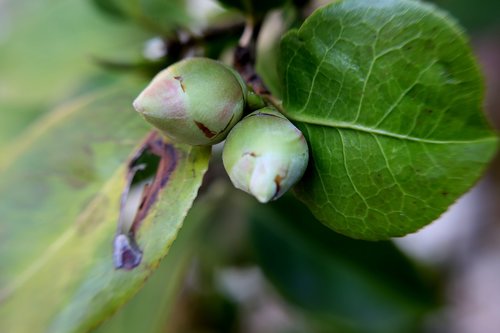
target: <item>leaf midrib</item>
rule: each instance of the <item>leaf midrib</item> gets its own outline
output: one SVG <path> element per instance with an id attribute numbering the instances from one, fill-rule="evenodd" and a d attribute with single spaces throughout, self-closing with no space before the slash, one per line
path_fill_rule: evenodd
<path id="1" fill-rule="evenodd" d="M 295 116 L 285 112 L 286 117 L 291 120 L 296 122 L 300 122 L 311 125 L 325 127 L 329 127 L 339 129 L 347 129 L 361 132 L 373 135 L 378 135 L 402 140 L 411 141 L 422 143 L 435 144 L 470 144 L 488 142 L 496 142 L 497 138 L 493 135 L 472 140 L 437 140 L 422 138 L 400 134 L 379 129 L 372 128 L 346 122 L 327 120 L 323 120 L 307 117 Z"/>

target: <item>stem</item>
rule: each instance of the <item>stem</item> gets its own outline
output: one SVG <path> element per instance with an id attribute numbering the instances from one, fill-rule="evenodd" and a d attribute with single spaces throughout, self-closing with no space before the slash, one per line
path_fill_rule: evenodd
<path id="1" fill-rule="evenodd" d="M 234 65 L 237 70 L 256 95 L 261 97 L 265 104 L 270 105 L 277 109 L 281 114 L 285 115 L 285 111 L 280 100 L 273 96 L 265 85 L 260 76 L 256 73 L 255 66 L 256 60 L 257 42 L 260 31 L 262 25 L 262 21 L 254 21 L 254 18 L 248 18 L 244 31 L 240 39 L 239 44 L 234 54 Z"/>
<path id="2" fill-rule="evenodd" d="M 275 108 L 282 114 L 286 116 L 286 113 L 284 108 L 283 107 L 282 101 L 278 99 L 274 96 L 270 94 L 265 94 L 261 96 L 268 105 L 272 105 Z"/>
<path id="3" fill-rule="evenodd" d="M 262 20 L 257 20 L 253 17 L 249 17 L 246 22 L 245 29 L 240 39 L 239 44 L 234 53 L 234 67 L 240 74 L 248 85 L 252 88 L 254 92 L 261 95 L 265 94 L 269 94 L 269 91 L 262 80 L 257 74 L 255 70 L 257 43 L 262 24 Z"/>

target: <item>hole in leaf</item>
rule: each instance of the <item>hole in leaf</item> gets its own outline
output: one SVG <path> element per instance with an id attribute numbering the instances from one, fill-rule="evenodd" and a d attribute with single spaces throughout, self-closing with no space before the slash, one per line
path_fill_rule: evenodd
<path id="1" fill-rule="evenodd" d="M 114 241 L 114 251 L 113 255 L 115 268 L 129 270 L 138 266 L 142 259 L 142 252 L 136 240 L 136 235 L 139 228 L 151 208 L 157 200 L 159 194 L 162 189 L 168 182 L 169 177 L 174 170 L 177 162 L 176 151 L 172 145 L 164 141 L 162 137 L 156 132 L 152 132 L 147 138 L 131 159 L 128 165 L 126 185 L 122 194 L 117 231 Z"/>

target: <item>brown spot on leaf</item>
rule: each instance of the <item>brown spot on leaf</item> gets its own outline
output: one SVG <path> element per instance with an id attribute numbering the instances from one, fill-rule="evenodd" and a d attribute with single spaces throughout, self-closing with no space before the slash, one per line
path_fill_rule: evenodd
<path id="1" fill-rule="evenodd" d="M 144 149 L 160 157 L 160 160 L 155 177 L 151 185 L 146 188 L 144 192 L 143 200 L 141 203 L 141 207 L 136 215 L 132 228 L 135 232 L 142 221 L 147 215 L 148 211 L 155 202 L 160 191 L 167 183 L 172 173 L 175 169 L 177 162 L 176 152 L 172 144 L 166 143 L 157 132 L 153 132 L 146 141 Z"/>
<path id="2" fill-rule="evenodd" d="M 177 80 L 178 80 L 182 90 L 184 91 L 182 92 L 186 92 L 186 88 L 183 82 L 183 80 L 182 76 L 175 76 L 174 79 Z"/>
<path id="3" fill-rule="evenodd" d="M 217 133 L 211 130 L 202 123 L 200 122 L 194 121 L 194 122 L 198 128 L 202 131 L 207 138 L 211 138 L 215 136 Z"/>

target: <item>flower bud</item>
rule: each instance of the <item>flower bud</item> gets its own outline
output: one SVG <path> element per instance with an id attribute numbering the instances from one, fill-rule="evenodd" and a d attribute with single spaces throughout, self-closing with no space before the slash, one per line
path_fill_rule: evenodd
<path id="1" fill-rule="evenodd" d="M 308 147 L 303 134 L 287 119 L 273 108 L 267 107 L 252 113 L 239 122 L 230 132 L 225 143 L 222 156 L 224 165 L 234 186 L 253 195 L 262 203 L 277 199 L 282 195 L 301 178 L 307 166 L 308 160 Z"/>
<path id="2" fill-rule="evenodd" d="M 238 73 L 220 62 L 206 58 L 189 58 L 176 63 L 161 71 L 141 93 L 133 103 L 135 109 L 150 123 L 176 142 L 194 145 L 211 145 L 222 141 L 230 130 L 241 118 L 246 100 L 246 86 Z"/>

